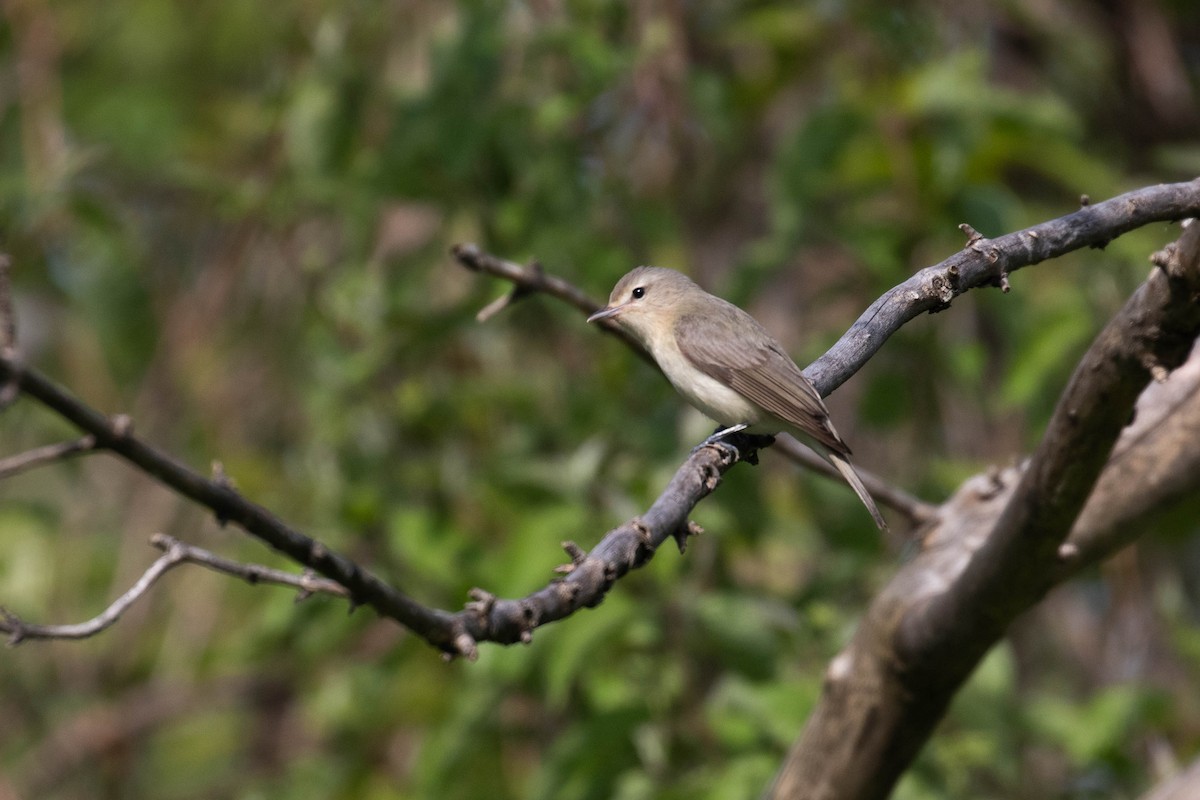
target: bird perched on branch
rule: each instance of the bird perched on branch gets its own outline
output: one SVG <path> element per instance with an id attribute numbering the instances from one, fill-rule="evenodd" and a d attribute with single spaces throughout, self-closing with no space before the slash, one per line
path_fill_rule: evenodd
<path id="1" fill-rule="evenodd" d="M 710 442 L 739 431 L 774 434 L 786 430 L 811 445 L 837 469 L 871 514 L 880 530 L 888 529 L 885 520 L 848 459 L 851 451 L 832 425 L 828 411 L 815 388 L 781 346 L 754 318 L 738 307 L 705 291 L 683 274 L 667 268 L 641 266 L 619 279 L 606 307 L 589 316 L 588 321 L 610 320 L 643 345 L 678 392 L 691 404 L 725 428 L 709 438 Z"/>

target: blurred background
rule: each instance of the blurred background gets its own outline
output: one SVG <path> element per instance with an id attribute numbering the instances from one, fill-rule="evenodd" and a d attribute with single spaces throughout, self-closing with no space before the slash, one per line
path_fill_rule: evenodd
<path id="1" fill-rule="evenodd" d="M 519 597 L 547 583 L 567 538 L 586 546 L 648 505 L 711 424 L 686 408 L 660 376 L 561 302 L 531 297 L 481 326 L 474 313 L 510 287 L 454 264 L 447 248 L 467 240 L 514 261 L 536 261 L 602 300 L 621 273 L 642 262 L 675 267 L 751 311 L 805 363 L 822 353 L 883 290 L 962 247 L 959 222 L 996 236 L 1136 187 L 1200 175 L 1200 6 L 1188 0 L 1009 0 L 999 3 L 577 1 L 505 2 L 5 0 L 0 28 L 0 244 L 12 257 L 23 356 L 101 411 L 130 413 L 140 433 L 203 472 L 217 459 L 245 494 L 429 604 L 456 610 L 472 586 Z M 905 553 L 879 536 L 851 492 L 766 452 L 761 467 L 738 466 L 694 515 L 708 533 L 625 579 L 600 607 L 536 632 L 530 647 L 484 647 L 479 663 L 454 663 L 373 613 L 189 569 L 174 572 L 112 630 L 84 643 L 31 643 L 0 653 L 0 794 L 23 798 L 753 798 L 768 782 L 819 693 L 824 668 Z M 1132 798 L 1200 750 L 1199 503 L 1165 512 L 1136 546 L 1052 595 L 983 664 L 896 793 L 896 798 Z M 1013 292 L 972 291 L 945 313 L 914 320 L 828 402 L 860 465 L 937 504 L 967 476 L 1030 451 L 1079 354 L 1148 271 L 1147 256 L 1178 234 L 1160 224 L 1013 276 Z M 32 622 L 76 622 L 95 615 L 152 562 L 149 536 L 161 530 L 230 557 L 288 566 L 260 545 L 110 457 L 95 455 L 0 482 L 0 604 Z M 64 422 L 25 400 L 0 417 L 0 456 L 74 435 Z"/>

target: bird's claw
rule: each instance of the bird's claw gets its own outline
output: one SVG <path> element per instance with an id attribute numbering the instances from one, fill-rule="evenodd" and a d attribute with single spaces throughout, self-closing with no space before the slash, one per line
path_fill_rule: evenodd
<path id="1" fill-rule="evenodd" d="M 735 445 L 727 441 L 724 441 L 727 437 L 744 430 L 748 427 L 745 423 L 727 427 L 720 427 L 703 441 L 692 449 L 693 454 L 705 447 L 720 443 L 732 448 L 736 453 L 738 449 Z"/>

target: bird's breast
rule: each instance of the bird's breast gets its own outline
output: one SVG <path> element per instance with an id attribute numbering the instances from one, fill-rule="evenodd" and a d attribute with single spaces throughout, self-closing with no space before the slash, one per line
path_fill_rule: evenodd
<path id="1" fill-rule="evenodd" d="M 693 406 L 718 423 L 725 425 L 745 424 L 752 425 L 760 421 L 763 415 L 760 409 L 731 388 L 700 369 L 682 353 L 673 335 L 669 334 L 646 343 L 660 368 L 677 391 Z"/>

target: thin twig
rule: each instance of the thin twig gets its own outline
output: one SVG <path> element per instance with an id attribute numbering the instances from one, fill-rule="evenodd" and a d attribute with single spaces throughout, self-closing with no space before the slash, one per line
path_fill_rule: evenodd
<path id="1" fill-rule="evenodd" d="M 7 633 L 9 646 L 15 646 L 27 640 L 82 639 L 96 635 L 111 626 L 164 575 L 173 568 L 189 563 L 241 578 L 252 584 L 262 583 L 289 586 L 300 590 L 297 601 L 319 592 L 347 598 L 350 594 L 344 587 L 332 581 L 318 578 L 308 573 L 297 575 L 257 564 L 244 564 L 227 559 L 160 533 L 153 536 L 150 542 L 164 553 L 139 578 L 130 589 L 123 594 L 99 615 L 83 623 L 56 625 L 33 624 L 22 620 L 9 610 L 0 608 L 0 632 Z"/>
<path id="2" fill-rule="evenodd" d="M 347 599 L 351 595 L 346 588 L 337 582 L 317 576 L 308 570 L 297 574 L 257 564 L 238 562 L 215 554 L 210 551 L 188 544 L 165 534 L 159 533 L 150 538 L 152 544 L 165 552 L 177 552 L 181 561 L 194 564 L 242 579 L 251 584 L 270 584 L 291 587 L 300 590 L 296 600 L 300 601 L 314 594 L 326 594 Z"/>
<path id="3" fill-rule="evenodd" d="M 481 322 L 488 320 L 517 300 L 538 292 L 557 298 L 581 311 L 586 317 L 603 307 L 591 299 L 586 293 L 565 279 L 545 272 L 539 262 L 528 268 L 483 251 L 477 244 L 463 243 L 451 247 L 451 253 L 462 265 L 473 271 L 489 274 L 511 282 L 514 286 L 513 290 L 484 307 L 477 315 L 477 320 Z M 620 339 L 636 353 L 650 364 L 654 364 L 653 360 L 641 345 L 610 320 L 602 320 L 599 324 L 602 330 Z"/>
<path id="4" fill-rule="evenodd" d="M 7 609 L 0 608 L 0 631 L 9 634 L 8 644 L 13 647 L 28 639 L 81 639 L 90 637 L 106 629 L 115 623 L 127 609 L 143 596 L 162 575 L 183 562 L 180 553 L 169 551 L 157 559 L 142 575 L 134 585 L 100 614 L 84 623 L 57 625 L 44 625 L 25 622 Z"/>
<path id="5" fill-rule="evenodd" d="M 0 480 L 48 463 L 65 460 L 71 457 L 96 451 L 95 436 L 87 435 L 75 440 L 47 445 L 8 457 L 0 460 Z"/>
<path id="6" fill-rule="evenodd" d="M 915 528 L 937 518 L 938 507 L 919 498 L 890 483 L 873 472 L 856 465 L 856 470 L 870 494 L 879 502 L 904 515 Z M 832 465 L 789 434 L 783 433 L 776 437 L 775 449 L 799 464 L 823 476 L 839 482 L 844 480 Z"/>
<path id="7" fill-rule="evenodd" d="M 590 315 L 601 308 L 587 294 L 566 280 L 546 273 L 537 265 L 528 268 L 485 252 L 475 244 L 465 243 L 451 247 L 451 252 L 462 265 L 474 271 L 482 272 L 503 278 L 518 287 L 551 295 L 575 307 L 586 315 Z"/>

